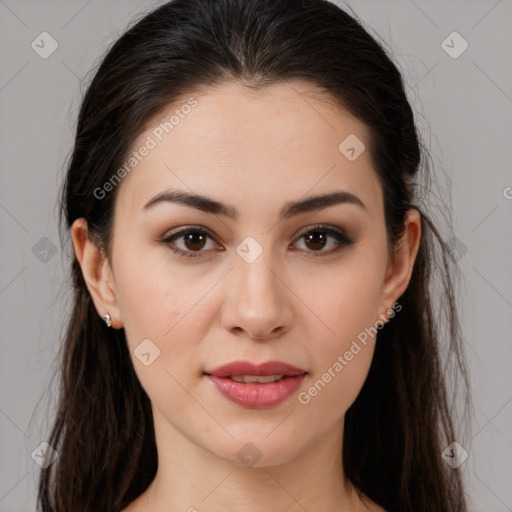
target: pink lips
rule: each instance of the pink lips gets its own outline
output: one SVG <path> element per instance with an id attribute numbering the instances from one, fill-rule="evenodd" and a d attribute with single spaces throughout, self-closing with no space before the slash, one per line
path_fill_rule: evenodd
<path id="1" fill-rule="evenodd" d="M 281 403 L 294 393 L 300 386 L 307 373 L 299 368 L 279 361 L 271 361 L 258 365 L 244 361 L 235 361 L 205 373 L 223 396 L 234 403 L 250 408 L 266 408 L 275 406 Z M 229 377 L 252 376 L 269 376 L 272 375 L 284 376 L 279 380 L 266 383 L 247 383 L 234 381 Z"/>

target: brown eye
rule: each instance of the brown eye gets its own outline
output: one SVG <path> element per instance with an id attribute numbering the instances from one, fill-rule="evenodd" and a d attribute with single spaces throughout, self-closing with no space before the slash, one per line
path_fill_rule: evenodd
<path id="1" fill-rule="evenodd" d="M 181 256 L 190 257 L 196 257 L 200 256 L 202 252 L 208 252 L 204 249 L 207 244 L 208 239 L 212 239 L 211 235 L 202 229 L 194 228 L 188 228 L 177 232 L 162 240 L 163 243 L 167 244 L 171 250 Z M 182 239 L 182 248 L 178 247 L 175 241 Z"/>
<path id="2" fill-rule="evenodd" d="M 325 234 L 321 232 L 317 231 L 310 234 L 304 235 L 305 239 L 305 242 L 309 248 L 316 251 L 323 249 L 327 242 L 327 238 Z"/>
<path id="3" fill-rule="evenodd" d="M 191 232 L 191 233 L 184 235 L 184 240 L 185 246 L 189 249 L 193 251 L 201 250 L 204 246 L 206 241 L 206 237 L 204 234 L 197 232 Z"/>
<path id="4" fill-rule="evenodd" d="M 345 233 L 327 226 L 318 225 L 310 229 L 301 235 L 298 240 L 303 241 L 306 248 L 305 252 L 313 256 L 319 256 L 328 255 L 336 252 L 343 247 L 355 243 Z M 181 256 L 188 257 L 199 257 L 204 252 L 209 252 L 207 248 L 208 243 L 208 239 L 212 240 L 211 249 L 225 250 L 216 244 L 212 236 L 206 231 L 202 229 L 189 227 L 181 230 L 169 236 L 162 240 L 172 251 Z M 331 243 L 331 249 L 324 250 L 329 244 L 332 239 L 335 243 Z M 178 240 L 182 244 L 177 244 Z"/>
<path id="5" fill-rule="evenodd" d="M 300 236 L 298 240 L 304 240 L 304 245 L 307 247 L 306 252 L 315 253 L 314 256 L 320 256 L 336 252 L 343 247 L 355 243 L 346 234 L 341 231 L 326 226 L 318 225 L 307 231 Z M 329 239 L 335 239 L 334 247 L 329 250 L 323 250 L 329 243 Z"/>

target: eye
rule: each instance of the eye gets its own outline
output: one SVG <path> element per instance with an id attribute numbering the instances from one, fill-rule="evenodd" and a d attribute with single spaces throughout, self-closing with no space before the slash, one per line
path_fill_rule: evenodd
<path id="1" fill-rule="evenodd" d="M 206 245 L 207 238 L 213 239 L 213 237 L 206 231 L 202 229 L 193 227 L 190 227 L 179 231 L 162 240 L 163 243 L 168 244 L 171 250 L 181 256 L 186 257 L 197 257 L 201 254 L 193 254 L 204 252 L 202 250 Z M 173 241 L 183 239 L 184 248 L 176 247 Z"/>
<path id="2" fill-rule="evenodd" d="M 337 252 L 343 247 L 355 243 L 343 231 L 322 225 L 317 225 L 301 234 L 298 240 L 304 240 L 304 243 L 310 250 L 306 252 L 319 253 L 317 254 L 312 254 L 313 257 L 320 256 Z M 328 244 L 329 238 L 334 239 L 334 248 L 327 250 L 323 250 Z"/>
<path id="3" fill-rule="evenodd" d="M 303 241 L 307 248 L 305 252 L 316 253 L 312 256 L 320 256 L 333 253 L 338 251 L 343 247 L 355 243 L 342 231 L 328 226 L 318 225 L 311 228 L 299 236 L 298 240 Z M 206 252 L 208 238 L 212 240 L 211 248 L 224 249 L 215 243 L 211 234 L 203 229 L 195 227 L 188 227 L 170 235 L 162 240 L 162 243 L 167 244 L 172 251 L 180 256 L 187 257 L 199 257 L 201 252 Z M 328 244 L 329 239 L 334 240 L 334 247 L 329 250 L 323 250 Z M 178 247 L 175 241 L 182 241 L 182 248 Z"/>

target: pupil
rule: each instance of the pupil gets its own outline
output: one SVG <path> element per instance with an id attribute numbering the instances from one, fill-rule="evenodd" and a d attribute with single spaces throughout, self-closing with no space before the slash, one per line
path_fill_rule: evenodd
<path id="1" fill-rule="evenodd" d="M 195 249 L 201 249 L 204 245 L 205 238 L 202 234 L 198 233 L 190 233 L 186 238 L 186 244 L 187 248 L 192 250 Z M 197 238 L 201 239 L 201 241 L 197 243 Z M 193 245 L 195 245 L 196 244 L 199 243 L 199 247 Z"/>
<path id="2" fill-rule="evenodd" d="M 309 248 L 316 249 L 322 249 L 325 245 L 325 237 L 323 234 L 319 233 L 315 233 L 313 234 L 309 234 L 307 237 L 307 242 L 311 243 L 312 242 L 315 247 L 311 247 Z"/>

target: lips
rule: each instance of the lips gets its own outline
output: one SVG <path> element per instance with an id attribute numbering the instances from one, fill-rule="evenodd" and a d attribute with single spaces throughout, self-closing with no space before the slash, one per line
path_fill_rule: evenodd
<path id="1" fill-rule="evenodd" d="M 278 405 L 292 395 L 300 386 L 307 373 L 303 370 L 289 364 L 277 361 L 271 361 L 258 365 L 243 361 L 235 361 L 206 373 L 209 380 L 214 384 L 216 389 L 228 400 L 244 407 L 257 409 L 273 407 Z"/>
<path id="2" fill-rule="evenodd" d="M 308 373 L 301 369 L 286 363 L 278 361 L 270 361 L 257 365 L 250 362 L 242 361 L 236 361 L 219 367 L 211 371 L 206 373 L 213 376 L 223 378 L 237 376 L 285 376 L 290 377 Z"/>

